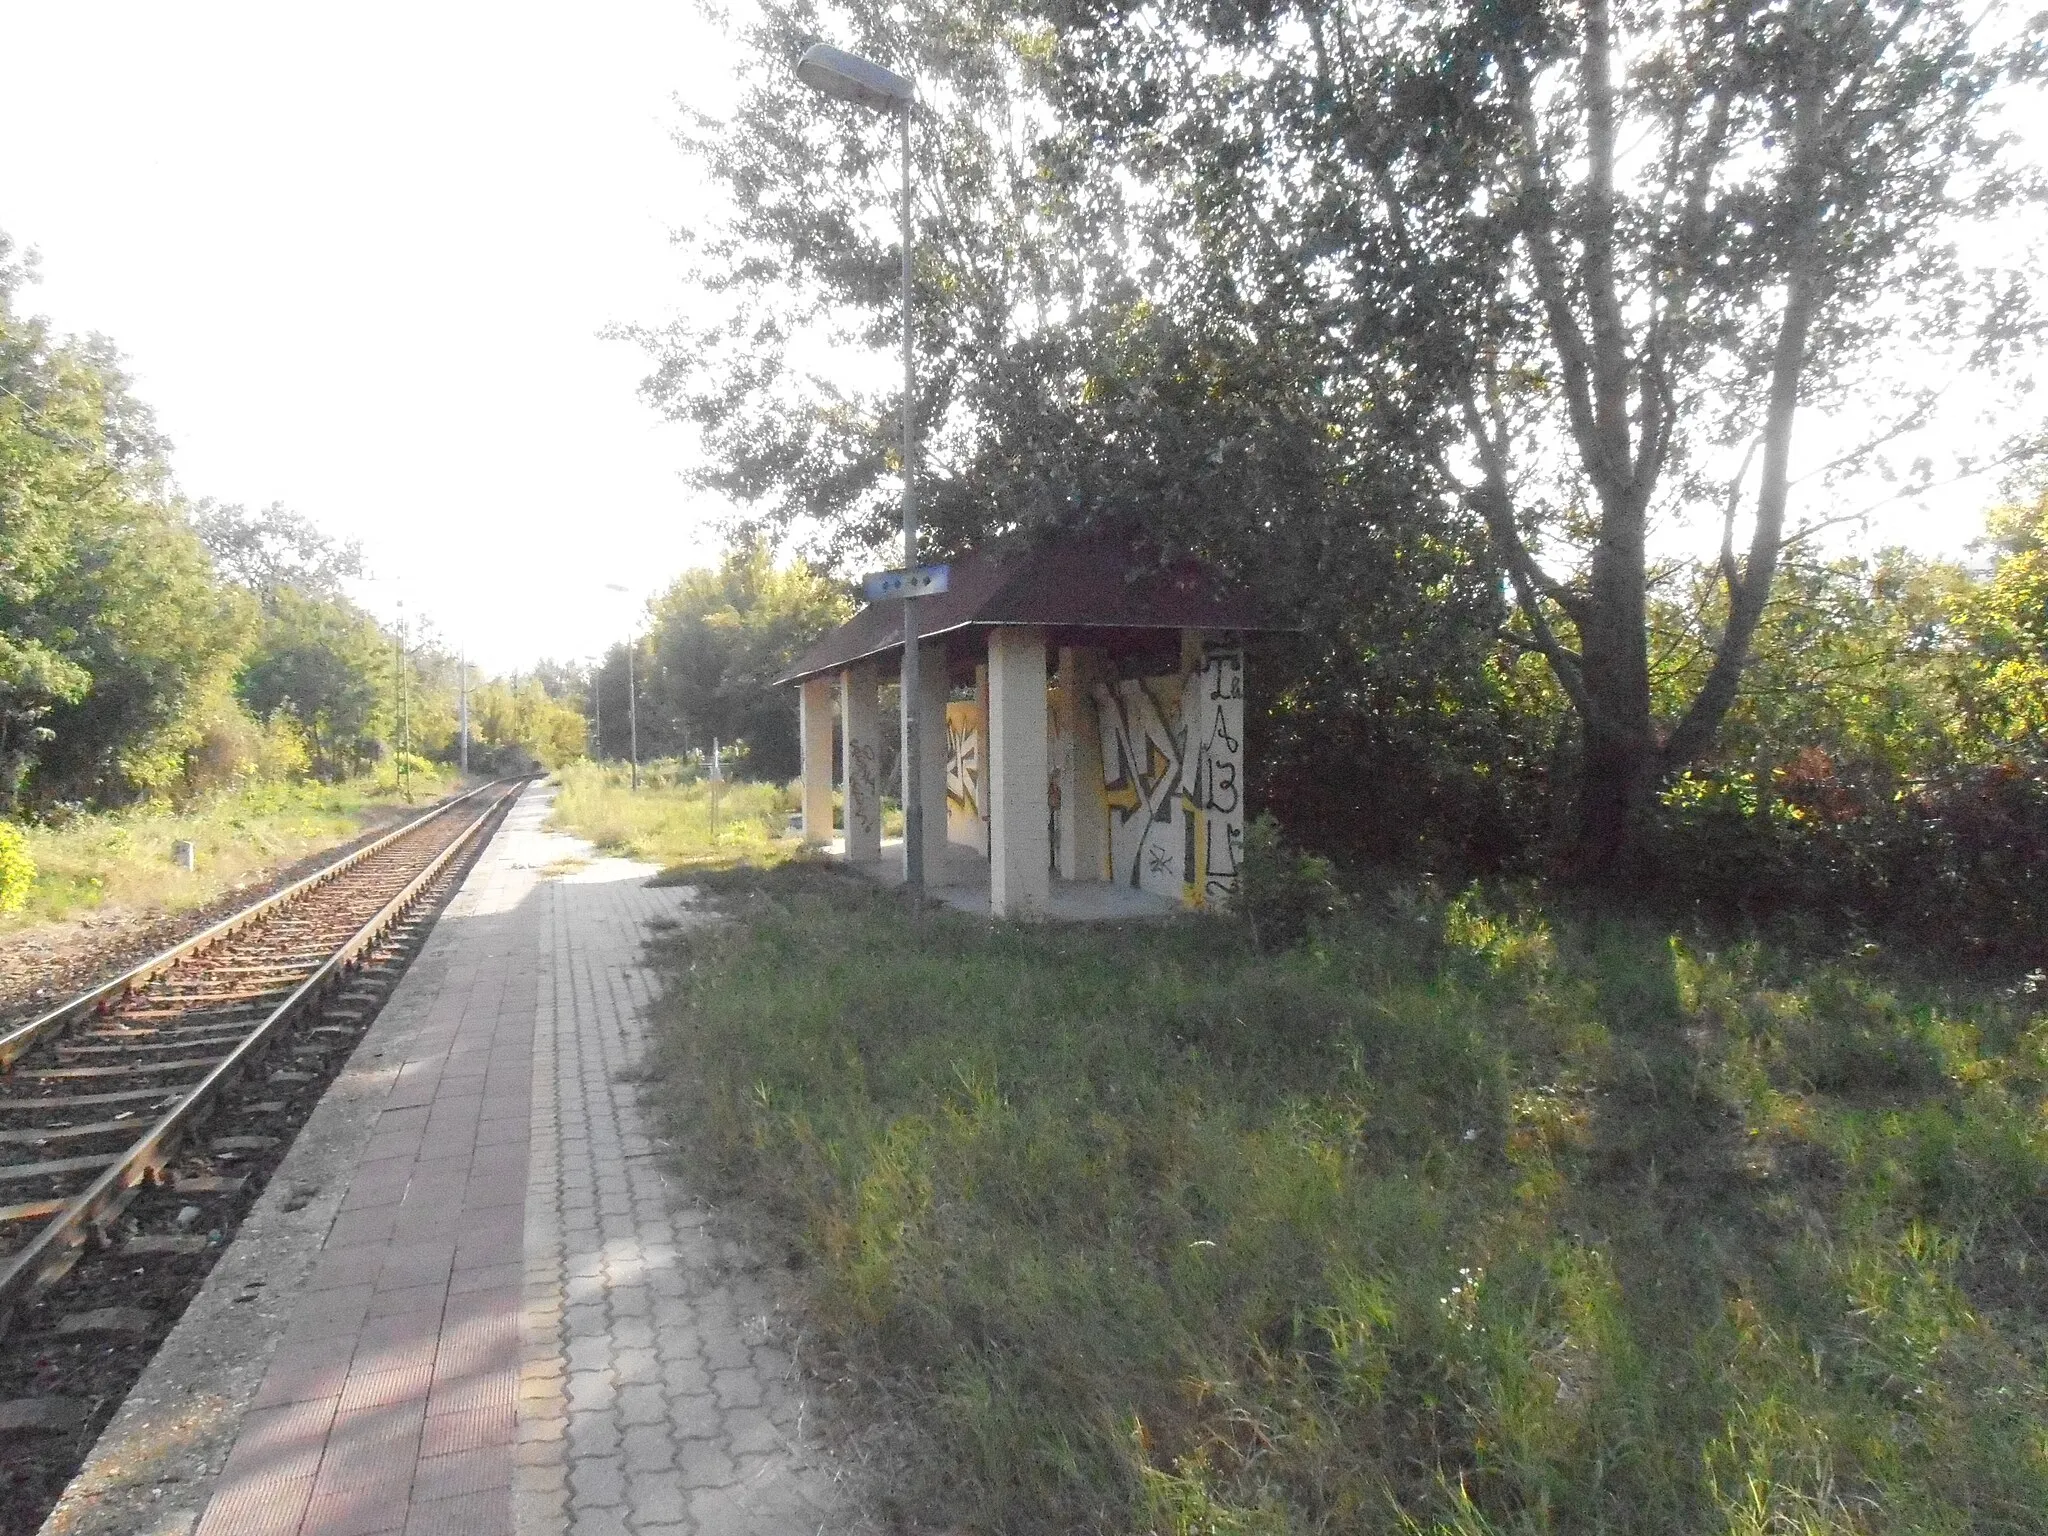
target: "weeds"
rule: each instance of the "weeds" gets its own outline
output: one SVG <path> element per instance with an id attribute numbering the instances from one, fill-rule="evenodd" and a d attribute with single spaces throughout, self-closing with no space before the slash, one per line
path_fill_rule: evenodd
<path id="1" fill-rule="evenodd" d="M 800 845 L 789 829 L 797 801 L 783 786 L 752 782 L 709 781 L 681 763 L 669 760 L 643 766 L 641 789 L 633 790 L 627 766 L 578 761 L 558 771 L 553 823 L 589 839 L 607 851 L 683 868 L 727 866 L 742 862 L 767 866 L 790 856 Z"/>
<path id="2" fill-rule="evenodd" d="M 317 782 L 256 782 L 201 798 L 180 810 L 160 805 L 125 811 L 76 815 L 59 824 L 21 828 L 23 848 L 35 872 L 22 903 L 11 912 L 0 906 L 0 932 L 104 909 L 178 911 L 205 904 L 267 870 L 352 838 L 379 812 L 405 809 L 387 768 L 384 779 L 369 777 L 331 785 Z M 453 778 L 438 768 L 430 777 L 415 773 L 410 791 L 420 807 L 453 787 Z M 195 870 L 187 872 L 174 863 L 174 845 L 182 840 L 195 844 Z"/>
<path id="3" fill-rule="evenodd" d="M 2038 1243 L 2048 1234 L 2048 1022 L 2023 995 L 1944 993 L 1887 981 L 1880 956 L 1802 967 L 1756 948 L 1713 950 L 1637 923 L 1547 916 L 1533 904 L 1397 897 L 1317 920 L 1308 944 L 1269 954 L 1221 921 L 1083 929 L 1001 926 L 935 913 L 912 929 L 897 902 L 833 872 L 798 865 L 712 878 L 745 922 L 665 936 L 675 966 L 656 1080 L 679 1137 L 791 1225 L 822 1321 L 917 1429 L 924 1477 L 903 1490 L 913 1517 L 982 1531 L 1799 1532 L 2048 1530 L 2048 1304 Z"/>

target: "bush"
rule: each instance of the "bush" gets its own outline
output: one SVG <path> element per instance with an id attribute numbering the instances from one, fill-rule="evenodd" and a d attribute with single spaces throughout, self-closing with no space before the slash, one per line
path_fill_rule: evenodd
<path id="1" fill-rule="evenodd" d="M 0 913 L 16 911 L 24 904 L 36 875 L 36 867 L 27 850 L 26 838 L 21 829 L 10 824 L 0 823 Z"/>
<path id="2" fill-rule="evenodd" d="M 1334 915 L 1344 903 L 1328 860 L 1304 853 L 1285 842 L 1278 822 L 1269 814 L 1262 814 L 1248 826 L 1240 865 L 1238 907 L 1250 926 L 1255 946 L 1271 954 L 1290 947 L 1306 938 L 1316 922 Z"/>
<path id="3" fill-rule="evenodd" d="M 1669 894 L 1678 901 L 1757 919 L 1796 917 L 1807 925 L 1837 926 L 1982 958 L 2039 963 L 2048 935 L 2048 765 L 2015 761 L 1968 769 L 1920 782 L 1902 782 L 1877 763 L 1837 762 L 1815 748 L 1772 772 L 1768 791 L 1747 771 L 1685 774 L 1663 797 L 1663 830 Z"/>

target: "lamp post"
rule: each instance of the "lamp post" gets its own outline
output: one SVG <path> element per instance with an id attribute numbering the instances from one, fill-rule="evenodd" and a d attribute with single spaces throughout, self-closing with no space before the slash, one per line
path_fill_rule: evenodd
<path id="1" fill-rule="evenodd" d="M 895 113 L 899 119 L 901 152 L 901 278 L 903 397 L 901 417 L 903 566 L 907 570 L 916 568 L 918 535 L 914 486 L 914 383 L 912 313 L 911 117 L 916 95 L 915 82 L 866 59 L 820 43 L 806 50 L 795 69 L 799 81 L 824 95 L 878 111 Z M 915 600 L 907 595 L 903 603 L 901 684 L 905 883 L 913 911 L 921 910 L 924 898 L 924 828 L 922 785 L 920 658 Z"/>

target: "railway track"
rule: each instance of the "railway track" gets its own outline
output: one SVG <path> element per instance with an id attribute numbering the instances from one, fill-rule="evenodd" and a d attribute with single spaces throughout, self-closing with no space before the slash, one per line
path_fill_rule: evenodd
<path id="1" fill-rule="evenodd" d="M 487 831 L 521 786 L 503 781 L 458 797 L 137 967 L 0 1036 L 0 1341 L 34 1301 L 88 1253 L 114 1251 L 124 1260 L 186 1259 L 218 1244 L 223 1223 L 208 1214 L 240 1202 L 252 1170 L 272 1165 L 317 1093 L 359 1039 Z M 164 1195 L 152 1220 L 140 1223 L 127 1213 L 139 1197 Z M 103 1308 L 82 1316 L 113 1329 L 124 1321 Z"/>

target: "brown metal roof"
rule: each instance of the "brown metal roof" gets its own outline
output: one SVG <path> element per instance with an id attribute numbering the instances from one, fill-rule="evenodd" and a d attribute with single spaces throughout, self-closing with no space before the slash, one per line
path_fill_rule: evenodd
<path id="1" fill-rule="evenodd" d="M 1020 543 L 972 553 L 953 560 L 947 592 L 918 600 L 920 639 L 929 640 L 977 627 L 1039 626 L 1051 629 L 1260 631 L 1281 627 L 1267 621 L 1244 590 L 1190 559 L 1164 566 L 1127 543 L 1100 535 L 1077 535 L 1029 546 Z M 901 605 L 893 601 L 869 606 L 812 646 L 777 682 L 792 683 L 901 650 Z"/>

